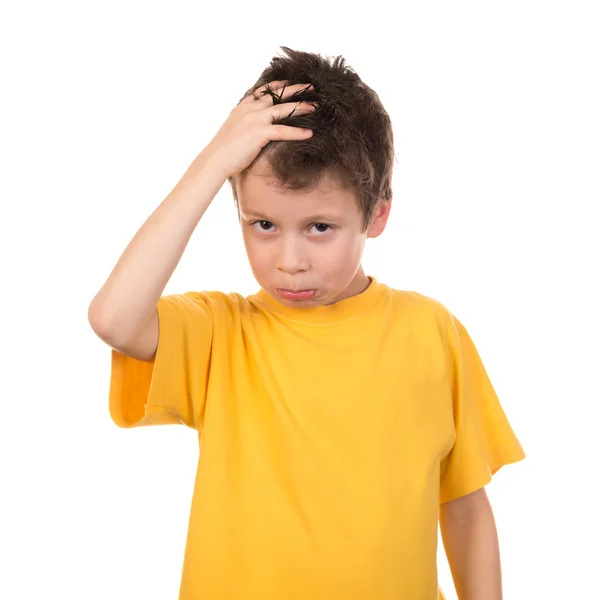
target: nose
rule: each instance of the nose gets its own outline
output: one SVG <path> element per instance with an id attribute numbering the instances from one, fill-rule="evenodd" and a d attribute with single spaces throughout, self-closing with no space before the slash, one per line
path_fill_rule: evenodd
<path id="1" fill-rule="evenodd" d="M 285 238 L 280 243 L 279 253 L 277 262 L 279 270 L 289 274 L 295 274 L 302 271 L 306 271 L 309 267 L 309 262 L 305 250 L 297 240 L 289 238 Z"/>

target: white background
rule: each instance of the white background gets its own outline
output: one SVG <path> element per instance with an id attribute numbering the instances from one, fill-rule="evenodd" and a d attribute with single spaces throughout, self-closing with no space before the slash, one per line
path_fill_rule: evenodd
<path id="1" fill-rule="evenodd" d="M 0 15 L 1 84 L 1 231 L 2 289 L 0 464 L 0 597 L 9 600 L 38 598 L 167 600 L 177 598 L 198 449 L 195 431 L 179 426 L 123 430 L 113 425 L 108 412 L 110 349 L 90 330 L 86 310 L 132 237 L 167 194 L 282 45 L 344 58 L 380 96 L 393 121 L 396 154 L 393 208 L 384 235 L 367 243 L 364 269 L 394 288 L 415 290 L 443 302 L 465 324 L 478 349 L 503 406 L 528 456 L 525 461 L 504 467 L 487 487 L 500 535 L 505 600 L 591 598 L 589 572 L 592 556 L 589 481 L 592 353 L 591 290 L 592 24 L 584 2 L 395 2 L 326 3 L 246 2 L 241 4 L 120 2 L 3 3 Z M 248 267 L 229 186 L 224 185 L 198 227 L 164 293 L 217 289 L 248 294 L 258 289 Z M 442 545 L 438 557 L 440 581 L 449 600 L 456 597 Z"/>

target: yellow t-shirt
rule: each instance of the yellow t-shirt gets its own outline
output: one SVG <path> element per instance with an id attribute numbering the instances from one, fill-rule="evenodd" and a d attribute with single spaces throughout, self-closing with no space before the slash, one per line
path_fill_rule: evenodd
<path id="1" fill-rule="evenodd" d="M 286 307 L 263 290 L 249 296 L 216 292 L 189 292 L 164 296 L 158 302 L 160 335 L 154 362 L 138 361 L 112 350 L 110 415 L 119 427 L 179 423 L 198 431 L 199 455 L 180 589 L 179 600 L 438 600 L 437 553 L 439 505 L 485 486 L 503 465 L 521 460 L 526 456 L 506 417 L 474 345 L 463 325 L 442 303 L 416 292 L 392 289 L 373 278 L 366 291 L 328 306 L 303 309 Z"/>

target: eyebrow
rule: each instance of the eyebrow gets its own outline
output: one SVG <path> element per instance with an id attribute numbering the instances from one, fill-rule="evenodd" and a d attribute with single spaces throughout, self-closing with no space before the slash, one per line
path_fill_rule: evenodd
<path id="1" fill-rule="evenodd" d="M 339 215 L 322 214 L 318 213 L 304 218 L 303 221 L 313 222 L 336 222 L 343 221 L 343 216 Z M 254 217 L 271 222 L 273 222 L 272 218 L 262 214 L 255 211 L 241 211 L 244 216 Z"/>

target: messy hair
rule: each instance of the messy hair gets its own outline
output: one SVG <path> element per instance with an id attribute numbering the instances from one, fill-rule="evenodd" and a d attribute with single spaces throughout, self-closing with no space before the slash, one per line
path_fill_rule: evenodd
<path id="1" fill-rule="evenodd" d="M 332 61 L 317 54 L 294 50 L 281 46 L 287 56 L 274 57 L 253 86 L 245 92 L 239 103 L 258 88 L 274 81 L 287 80 L 286 86 L 301 83 L 315 86 L 298 92 L 286 99 L 282 99 L 283 89 L 278 95 L 269 86 L 265 89 L 271 96 L 274 104 L 297 101 L 316 102 L 318 107 L 311 113 L 288 116 L 273 123 L 313 129 L 312 137 L 302 140 L 271 140 L 261 151 L 255 160 L 264 156 L 278 185 L 292 190 L 311 189 L 317 186 L 326 173 L 342 186 L 355 192 L 363 218 L 363 231 L 367 229 L 380 202 L 393 200 L 391 182 L 394 156 L 393 133 L 390 119 L 376 92 L 363 82 L 355 71 L 345 64 L 342 55 Z M 235 203 L 239 207 L 235 176 L 228 177 Z M 248 172 L 254 162 L 240 174 Z"/>

